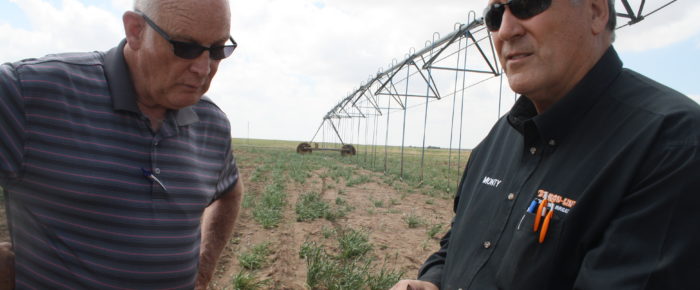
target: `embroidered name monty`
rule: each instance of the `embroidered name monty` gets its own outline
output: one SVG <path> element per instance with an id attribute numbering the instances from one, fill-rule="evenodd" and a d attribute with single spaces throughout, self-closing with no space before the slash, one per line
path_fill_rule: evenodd
<path id="1" fill-rule="evenodd" d="M 502 180 L 497 179 L 486 176 L 485 176 L 482 182 L 484 184 L 493 187 L 498 187 L 502 182 Z"/>

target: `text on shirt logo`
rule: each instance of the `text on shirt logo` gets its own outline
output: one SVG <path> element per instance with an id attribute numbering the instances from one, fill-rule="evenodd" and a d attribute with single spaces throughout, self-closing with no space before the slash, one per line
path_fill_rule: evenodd
<path id="1" fill-rule="evenodd" d="M 497 179 L 486 176 L 485 176 L 482 182 L 484 184 L 489 185 L 487 186 L 498 187 L 502 182 L 502 180 Z"/>
<path id="2" fill-rule="evenodd" d="M 574 207 L 577 201 L 572 199 L 566 198 L 561 195 L 544 190 L 540 189 L 537 194 L 537 197 L 544 198 L 546 194 L 548 202 L 555 204 L 554 208 L 558 211 L 568 214 L 569 210 Z"/>

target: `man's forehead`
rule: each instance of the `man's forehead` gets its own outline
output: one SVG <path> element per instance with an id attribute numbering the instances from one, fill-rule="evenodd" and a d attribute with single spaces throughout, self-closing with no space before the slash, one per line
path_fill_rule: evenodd
<path id="1" fill-rule="evenodd" d="M 170 28 L 171 37 L 183 41 L 195 42 L 206 45 L 203 41 L 214 43 L 222 43 L 229 39 L 230 33 L 230 14 L 225 11 L 214 11 L 207 7 L 198 7 L 193 9 L 167 9 L 161 13 L 161 18 L 166 26 Z"/>

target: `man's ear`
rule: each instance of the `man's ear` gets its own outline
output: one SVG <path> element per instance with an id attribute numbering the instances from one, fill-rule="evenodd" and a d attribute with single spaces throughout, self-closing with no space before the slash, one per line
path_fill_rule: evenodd
<path id="1" fill-rule="evenodd" d="M 141 47 L 144 37 L 145 25 L 146 25 L 145 21 L 141 15 L 132 11 L 128 11 L 123 14 L 123 23 L 126 36 L 127 44 L 132 50 L 137 50 Z"/>
<path id="2" fill-rule="evenodd" d="M 608 4 L 608 0 L 590 0 L 590 3 L 588 3 L 591 14 L 591 31 L 594 35 L 598 35 L 606 30 L 609 17 L 615 17 L 615 15 L 611 15 L 609 9 Z"/>

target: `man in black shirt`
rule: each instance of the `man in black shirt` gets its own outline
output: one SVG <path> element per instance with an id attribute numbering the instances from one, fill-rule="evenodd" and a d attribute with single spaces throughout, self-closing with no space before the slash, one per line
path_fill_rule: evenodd
<path id="1" fill-rule="evenodd" d="M 700 271 L 700 211 L 694 207 L 700 204 L 700 105 L 679 93 L 624 67 L 612 46 L 615 17 L 612 0 L 491 0 L 484 16 L 485 23 L 492 32 L 499 57 L 512 89 L 522 95 L 508 115 L 500 119 L 485 139 L 473 150 L 454 202 L 455 217 L 450 230 L 441 241 L 441 249 L 429 257 L 419 272 L 419 280 L 400 281 L 393 289 L 695 289 Z"/>

